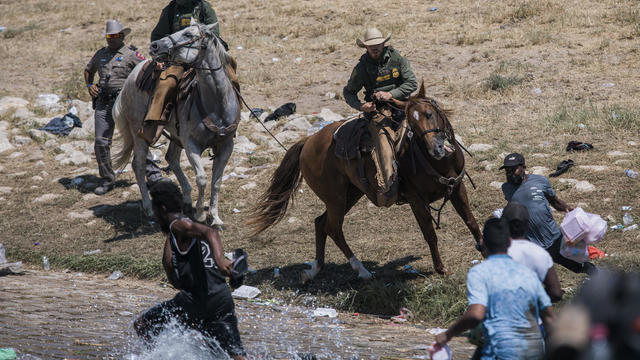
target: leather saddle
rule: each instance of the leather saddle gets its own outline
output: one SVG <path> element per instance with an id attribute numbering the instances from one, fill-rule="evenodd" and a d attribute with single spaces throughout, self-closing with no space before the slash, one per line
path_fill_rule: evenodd
<path id="1" fill-rule="evenodd" d="M 155 61 L 148 61 L 144 63 L 144 64 L 136 79 L 136 85 L 140 90 L 145 91 L 151 91 L 154 87 L 161 72 L 161 70 L 156 69 Z"/>
<path id="2" fill-rule="evenodd" d="M 368 128 L 368 121 L 361 116 L 346 120 L 342 125 L 340 125 L 333 135 L 333 140 L 335 143 L 335 154 L 339 159 L 349 160 L 358 158 L 358 151 L 369 153 L 374 150 L 374 143 Z"/>

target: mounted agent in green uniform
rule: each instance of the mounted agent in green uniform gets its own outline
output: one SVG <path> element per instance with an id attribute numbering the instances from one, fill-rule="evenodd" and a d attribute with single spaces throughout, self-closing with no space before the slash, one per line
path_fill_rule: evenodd
<path id="1" fill-rule="evenodd" d="M 385 45 L 391 36 L 383 37 L 382 33 L 376 28 L 369 28 L 364 35 L 364 41 L 357 39 L 357 46 L 367 49 L 353 70 L 349 80 L 343 91 L 344 98 L 348 105 L 355 109 L 364 113 L 364 117 L 369 123 L 369 130 L 374 140 L 376 149 L 373 155 L 378 171 L 378 194 L 379 204 L 389 206 L 396 202 L 397 196 L 397 165 L 395 159 L 394 144 L 399 140 L 400 134 L 396 135 L 399 123 L 405 120 L 404 111 L 390 107 L 389 102 L 392 98 L 404 101 L 413 92 L 418 88 L 417 80 L 408 60 L 392 47 Z M 364 87 L 364 103 L 359 99 L 358 93 Z"/>

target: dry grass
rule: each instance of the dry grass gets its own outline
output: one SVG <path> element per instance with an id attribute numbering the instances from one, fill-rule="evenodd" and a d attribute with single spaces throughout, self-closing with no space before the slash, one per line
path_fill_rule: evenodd
<path id="1" fill-rule="evenodd" d="M 544 166 L 551 172 L 560 161 L 571 157 L 577 165 L 607 165 L 609 170 L 601 172 L 574 167 L 564 177 L 591 181 L 597 190 L 583 194 L 556 179 L 551 180 L 560 197 L 589 211 L 621 220 L 621 204 L 640 209 L 640 182 L 623 177 L 625 167 L 640 169 L 639 148 L 626 143 L 639 140 L 640 123 L 636 97 L 638 88 L 638 6 L 636 1 L 510 1 L 497 3 L 459 0 L 442 4 L 437 11 L 428 11 L 431 6 L 417 0 L 389 3 L 332 0 L 320 2 L 243 0 L 215 4 L 224 38 L 231 44 L 232 54 L 237 57 L 243 93 L 251 106 L 267 108 L 293 100 L 300 113 L 311 113 L 326 107 L 345 115 L 353 113 L 343 101 L 324 97 L 325 92 L 340 93 L 361 52 L 354 42 L 366 27 L 375 24 L 384 32 L 393 32 L 391 44 L 408 56 L 418 77 L 424 78 L 429 93 L 445 106 L 457 110 L 451 121 L 466 144 L 487 143 L 495 147 L 468 159 L 468 168 L 479 189 L 470 191 L 471 207 L 479 222 L 504 205 L 501 192 L 488 184 L 503 181 L 504 175 L 496 170 L 505 152 L 518 151 L 525 154 L 529 167 Z M 464 308 L 464 275 L 476 258 L 472 237 L 450 206 L 445 207 L 438 243 L 446 266 L 456 275 L 451 279 L 434 274 L 430 254 L 408 206 L 379 209 L 362 200 L 346 218 L 344 230 L 352 249 L 376 275 L 377 280 L 367 284 L 358 282 L 343 255 L 330 243 L 327 247 L 327 268 L 307 287 L 298 286 L 298 273 L 314 255 L 313 220 L 324 208 L 306 185 L 282 223 L 254 238 L 249 238 L 244 216 L 266 184 L 272 169 L 254 172 L 250 180 L 229 180 L 222 189 L 220 210 L 226 225 L 224 236 L 226 248 L 244 247 L 249 253 L 251 266 L 259 271 L 248 282 L 260 286 L 268 295 L 305 303 L 309 294 L 317 296 L 318 302 L 358 311 L 393 313 L 402 305 L 411 306 L 422 318 L 447 322 Z M 123 186 L 104 198 L 86 198 L 76 189 L 66 189 L 56 178 L 73 178 L 74 168 L 61 166 L 53 160 L 56 152 L 44 149 L 43 155 L 49 177 L 39 183 L 29 179 L 42 169 L 34 170 L 34 161 L 2 157 L 3 184 L 20 190 L 4 196 L 0 222 L 9 254 L 53 254 L 53 267 L 75 266 L 72 258 L 97 247 L 116 264 L 122 264 L 122 256 L 143 260 L 132 268 L 147 269 L 144 260 L 160 260 L 162 238 L 156 229 L 143 221 L 136 191 Z M 38 93 L 53 91 L 68 97 L 86 97 L 80 78 L 85 63 L 104 42 L 101 36 L 106 18 L 115 17 L 134 30 L 127 42 L 137 45 L 146 54 L 148 36 L 165 2 L 146 0 L 135 2 L 25 0 L 21 2 L 0 3 L 3 25 L 9 29 L 0 40 L 0 54 L 5 61 L 0 77 L 0 95 L 22 96 L 32 100 Z M 626 233 L 610 232 L 601 247 L 611 255 L 606 264 L 637 270 L 640 252 L 639 231 Z M 279 161 L 283 154 L 260 151 L 237 165 L 248 167 Z M 591 142 L 597 149 L 588 153 L 566 154 L 563 149 L 570 139 Z M 48 192 L 64 194 L 54 205 L 32 203 L 32 199 Z M 558 269 L 563 286 L 577 287 L 583 277 Z M 68 211 L 94 210 L 96 221 L 67 219 Z M 618 164 L 607 153 L 614 150 L 630 152 L 628 164 Z M 408 263 L 428 278 L 409 276 L 401 269 Z M 252 123 L 242 123 L 239 132 L 245 135 L 256 131 Z M 248 181 L 256 181 L 258 188 L 246 191 L 239 187 Z M 124 174 L 122 183 L 134 184 L 132 174 Z M 272 277 L 274 266 L 282 269 L 279 280 Z M 37 144 L 21 151 L 29 153 L 40 151 Z M 6 175 L 27 170 L 27 176 L 10 177 Z M 111 269 L 97 262 L 95 269 Z M 542 91 L 538 96 L 531 93 L 538 87 Z"/>

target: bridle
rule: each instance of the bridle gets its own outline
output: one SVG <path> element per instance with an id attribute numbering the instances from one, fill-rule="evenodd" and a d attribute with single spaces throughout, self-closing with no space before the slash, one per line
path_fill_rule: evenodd
<path id="1" fill-rule="evenodd" d="M 421 138 L 427 134 L 432 133 L 444 133 L 446 139 L 451 142 L 452 138 L 451 132 L 445 121 L 446 121 L 443 115 L 442 117 L 443 112 L 435 101 L 429 98 L 420 100 L 421 101 L 416 104 L 411 105 L 407 107 L 407 116 L 411 116 L 410 110 L 414 107 L 426 103 L 427 103 L 433 107 L 440 121 L 440 124 L 437 124 L 435 128 L 425 130 L 421 133 L 419 137 Z"/>
<path id="2" fill-rule="evenodd" d="M 193 49 L 206 50 L 208 46 L 205 40 L 209 37 L 213 38 L 215 42 L 216 38 L 215 34 L 203 31 L 201 26 L 198 25 L 199 35 L 191 38 L 191 39 L 182 42 L 178 42 L 173 38 L 173 34 L 167 36 L 172 43 L 172 47 L 168 51 L 167 58 L 170 59 L 176 50 L 183 48 Z M 223 68 L 222 64 L 215 68 L 206 68 L 198 67 L 190 65 L 191 68 L 202 70 L 217 71 Z M 168 65 L 174 64 L 169 61 L 166 61 Z M 193 63 L 197 62 L 197 58 L 195 62 Z M 200 56 L 200 53 L 197 55 Z"/>

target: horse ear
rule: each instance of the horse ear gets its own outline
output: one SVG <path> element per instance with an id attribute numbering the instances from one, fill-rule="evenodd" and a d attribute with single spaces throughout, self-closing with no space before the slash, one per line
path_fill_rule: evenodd
<path id="1" fill-rule="evenodd" d="M 419 91 L 417 95 L 417 97 L 421 98 L 425 98 L 426 96 L 425 91 L 424 80 L 422 80 L 421 85 Z"/>
<path id="2" fill-rule="evenodd" d="M 403 101 L 393 98 L 391 100 L 394 104 L 396 106 L 403 109 L 406 107 L 407 103 L 406 101 Z"/>

